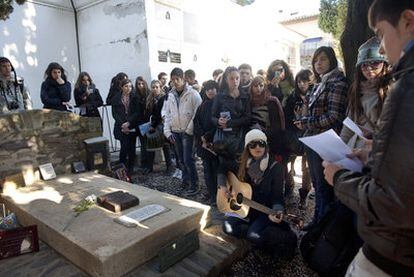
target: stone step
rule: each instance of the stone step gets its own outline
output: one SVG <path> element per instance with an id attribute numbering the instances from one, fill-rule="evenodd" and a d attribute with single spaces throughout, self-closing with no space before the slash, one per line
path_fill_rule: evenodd
<path id="1" fill-rule="evenodd" d="M 161 274 L 157 269 L 158 263 L 157 258 L 153 259 L 124 275 L 129 277 L 136 276 L 213 276 L 217 276 L 234 262 L 244 256 L 248 249 L 248 244 L 244 241 L 235 239 L 224 234 L 221 230 L 221 226 L 214 225 L 199 233 L 200 243 L 200 248 Z M 4 260 L 0 262 L 0 276 L 43 276 L 52 277 L 81 276 L 87 276 L 87 274 L 75 266 L 45 243 L 41 242 L 39 252 L 25 255 Z"/>

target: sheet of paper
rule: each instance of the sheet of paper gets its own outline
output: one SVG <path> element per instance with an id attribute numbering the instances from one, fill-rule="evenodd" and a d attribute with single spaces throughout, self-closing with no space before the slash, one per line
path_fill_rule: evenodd
<path id="1" fill-rule="evenodd" d="M 363 166 L 361 162 L 357 159 L 350 159 L 345 155 L 352 153 L 352 151 L 340 138 L 332 129 L 331 129 L 320 134 L 312 136 L 300 138 L 303 143 L 316 152 L 320 155 L 322 159 L 342 166 L 347 169 L 357 172 L 361 171 Z"/>
<path id="2" fill-rule="evenodd" d="M 362 131 L 355 122 L 353 122 L 348 116 L 343 122 L 344 125 L 351 130 L 360 137 L 364 139 L 367 139 L 364 136 Z"/>

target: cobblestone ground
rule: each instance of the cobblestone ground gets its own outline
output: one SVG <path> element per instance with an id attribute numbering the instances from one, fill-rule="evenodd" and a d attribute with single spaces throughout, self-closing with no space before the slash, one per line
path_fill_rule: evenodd
<path id="1" fill-rule="evenodd" d="M 244 258 L 233 263 L 231 267 L 220 276 L 299 276 L 317 276 L 304 262 L 298 249 L 293 261 L 276 260 L 262 251 L 251 249 Z M 154 166 L 154 172 L 147 175 L 143 175 L 138 173 L 132 177 L 134 183 L 141 185 L 160 191 L 169 193 L 200 202 L 207 205 L 209 204 L 209 198 L 207 190 L 204 184 L 202 165 L 200 160 L 196 160 L 197 168 L 200 181 L 200 191 L 196 196 L 187 197 L 179 194 L 178 191 L 182 181 L 176 178 L 172 178 L 170 174 L 165 173 L 165 167 L 163 164 Z M 314 201 L 308 199 L 307 210 L 300 210 L 298 207 L 299 198 L 297 189 L 300 187 L 301 178 L 300 159 L 299 157 L 295 164 L 295 170 L 296 174 L 295 178 L 296 186 L 294 192 L 294 197 L 287 205 L 287 211 L 293 214 L 300 215 L 305 221 L 305 223 L 309 221 L 313 211 Z M 212 224 L 221 224 L 222 215 L 214 207 L 212 210 Z M 304 233 L 295 229 L 300 239 Z"/>

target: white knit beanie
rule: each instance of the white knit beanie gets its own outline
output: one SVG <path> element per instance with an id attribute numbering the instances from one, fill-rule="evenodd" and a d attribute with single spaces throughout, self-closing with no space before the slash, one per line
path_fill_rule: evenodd
<path id="1" fill-rule="evenodd" d="M 248 144 L 253 141 L 259 141 L 259 140 L 263 141 L 267 143 L 267 138 L 265 134 L 265 133 L 258 129 L 252 129 L 246 134 L 245 139 L 245 146 L 246 148 Z"/>

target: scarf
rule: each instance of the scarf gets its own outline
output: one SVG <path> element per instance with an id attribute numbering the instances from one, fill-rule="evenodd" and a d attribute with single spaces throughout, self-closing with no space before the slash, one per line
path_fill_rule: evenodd
<path id="1" fill-rule="evenodd" d="M 332 74 L 333 75 L 337 74 L 340 72 L 338 68 L 336 68 L 331 71 L 325 74 L 321 77 L 321 81 L 317 86 L 313 93 L 311 93 L 309 101 L 309 107 L 311 107 L 322 91 L 325 89 L 327 81 L 328 81 Z"/>
<path id="2" fill-rule="evenodd" d="M 262 158 L 258 159 L 258 160 L 250 158 L 247 161 L 247 166 L 246 164 L 247 172 L 247 173 L 255 185 L 256 184 L 260 184 L 263 178 L 264 173 L 268 166 L 269 161 L 269 157 L 268 153 L 265 153 Z"/>
<path id="3" fill-rule="evenodd" d="M 128 115 L 129 106 L 130 100 L 130 94 L 128 94 L 122 93 L 121 96 L 121 101 L 125 108 L 125 114 Z"/>

